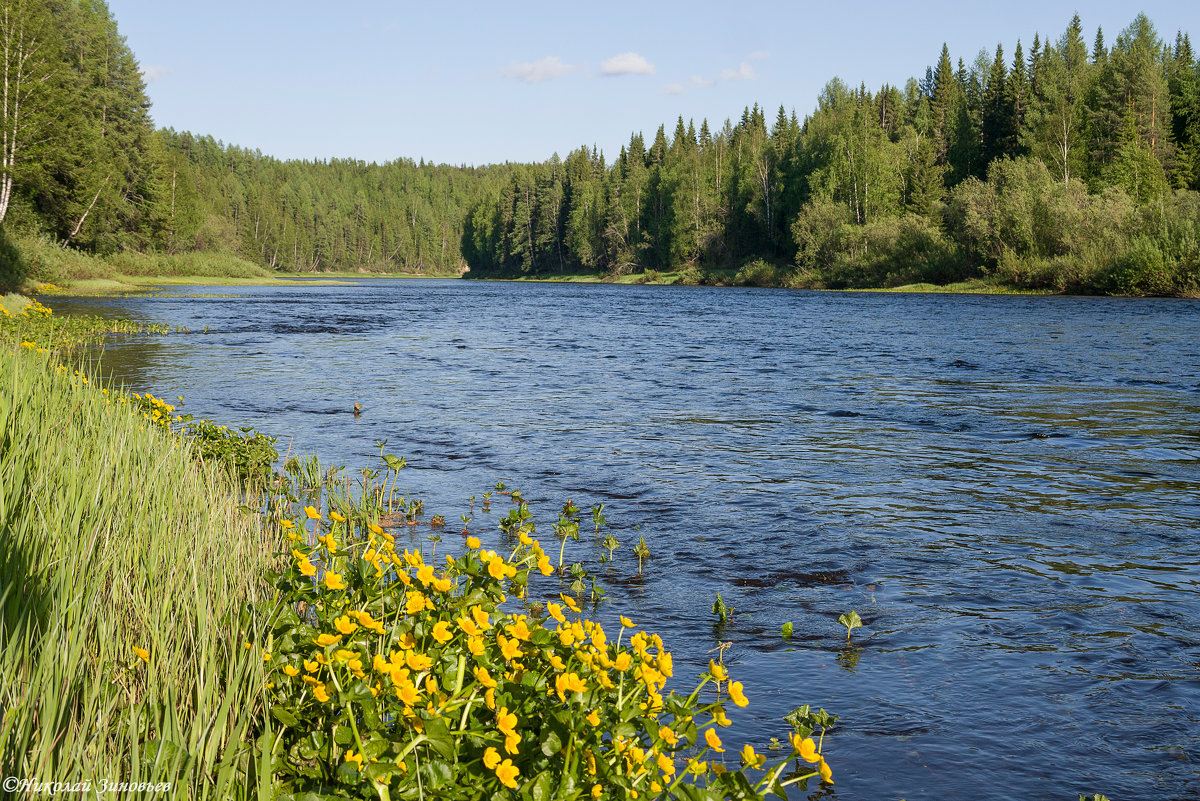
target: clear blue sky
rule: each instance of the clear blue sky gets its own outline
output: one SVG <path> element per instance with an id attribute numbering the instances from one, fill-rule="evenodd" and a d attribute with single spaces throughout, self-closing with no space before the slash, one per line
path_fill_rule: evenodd
<path id="1" fill-rule="evenodd" d="M 757 101 L 773 116 L 780 104 L 804 117 L 814 106 L 818 91 L 833 76 L 874 89 L 885 82 L 901 85 L 935 61 L 944 42 L 970 65 L 981 48 L 991 53 L 1000 41 L 1009 60 L 1018 37 L 1027 50 L 1035 32 L 1056 40 L 1078 9 L 1089 46 L 1100 24 L 1110 45 L 1139 9 L 1124 2 L 1094 2 L 1085 7 L 1058 0 L 1013 0 L 982 5 L 955 2 L 769 3 L 693 2 L 521 3 L 514 8 L 499 2 L 307 2 L 110 0 L 109 6 L 145 71 L 156 124 L 206 134 L 282 158 L 351 157 L 380 162 L 402 157 L 457 164 L 540 160 L 594 143 L 612 158 L 635 129 L 650 135 L 664 122 L 670 134 L 678 115 L 717 126 Z M 1165 40 L 1173 41 L 1177 30 L 1188 31 L 1200 45 L 1200 2 L 1156 2 L 1141 4 Z"/>

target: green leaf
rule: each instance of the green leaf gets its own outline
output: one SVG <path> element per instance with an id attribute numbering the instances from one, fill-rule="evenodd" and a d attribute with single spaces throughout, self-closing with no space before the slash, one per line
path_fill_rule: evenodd
<path id="1" fill-rule="evenodd" d="M 552 801 L 553 776 L 549 770 L 542 772 L 535 777 L 528 787 L 529 798 L 533 801 Z"/>
<path id="2" fill-rule="evenodd" d="M 552 756 L 560 751 L 563 745 L 562 741 L 558 733 L 551 728 L 545 731 L 540 747 L 543 754 L 548 757 Z"/>
<path id="3" fill-rule="evenodd" d="M 784 623 L 781 628 L 781 633 L 782 637 L 786 638 L 790 638 L 792 636 L 794 628 L 793 623 L 789 621 Z"/>
<path id="4" fill-rule="evenodd" d="M 283 706 L 277 705 L 271 707 L 271 714 L 280 722 L 286 726 L 290 727 L 294 727 L 298 726 L 300 721 L 295 714 Z"/>

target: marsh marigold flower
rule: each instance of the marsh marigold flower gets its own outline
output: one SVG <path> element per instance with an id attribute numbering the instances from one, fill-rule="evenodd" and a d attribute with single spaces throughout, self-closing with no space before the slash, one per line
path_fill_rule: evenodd
<path id="1" fill-rule="evenodd" d="M 822 782 L 833 784 L 831 767 L 822 759 L 819 768 L 820 777 Z"/>
<path id="2" fill-rule="evenodd" d="M 341 575 L 340 575 L 328 570 L 325 575 L 324 580 L 327 587 L 331 590 L 343 590 L 347 587 Z"/>
<path id="3" fill-rule="evenodd" d="M 791 735 L 791 743 L 794 749 L 806 762 L 815 763 L 822 761 L 821 755 L 817 752 L 816 745 L 813 739 L 809 738 L 802 738 L 798 735 Z"/>
<path id="4" fill-rule="evenodd" d="M 481 546 L 481 541 L 477 537 L 473 536 L 469 536 L 466 540 L 466 544 L 469 549 L 474 550 L 478 550 Z"/>
<path id="5" fill-rule="evenodd" d="M 346 518 L 337 511 L 330 511 L 330 518 L 337 522 L 345 522 Z"/>
<path id="6" fill-rule="evenodd" d="M 322 633 L 312 641 L 317 645 L 323 648 L 338 644 L 343 638 L 339 635 L 334 635 L 327 633 Z"/>
<path id="7" fill-rule="evenodd" d="M 713 678 L 718 682 L 725 681 L 728 677 L 727 671 L 723 665 L 719 664 L 712 660 L 710 660 L 709 671 Z"/>
<path id="8" fill-rule="evenodd" d="M 440 644 L 444 644 L 453 638 L 453 634 L 450 629 L 449 625 L 444 621 L 438 621 L 434 626 L 432 630 L 432 637 Z"/>
<path id="9" fill-rule="evenodd" d="M 348 615 L 343 615 L 343 616 L 336 618 L 334 622 L 335 627 L 342 635 L 350 635 L 358 628 L 357 624 L 351 621 Z"/>
<path id="10" fill-rule="evenodd" d="M 743 690 L 743 686 L 741 682 L 734 681 L 729 684 L 728 690 L 731 698 L 738 707 L 746 707 L 748 704 L 748 700 L 744 694 Z"/>
<path id="11" fill-rule="evenodd" d="M 316 508 L 312 506 L 307 506 L 303 509 L 308 519 L 321 520 L 322 516 Z"/>
<path id="12" fill-rule="evenodd" d="M 501 757 L 497 750 L 493 747 L 488 747 L 485 751 L 483 758 L 483 762 L 486 768 L 493 770 L 502 762 Z"/>
<path id="13" fill-rule="evenodd" d="M 133 653 L 144 662 L 148 664 L 150 660 L 150 655 L 148 650 L 136 646 L 132 646 Z"/>
<path id="14" fill-rule="evenodd" d="M 705 731 L 705 740 L 709 747 L 719 753 L 723 752 L 725 750 L 722 746 L 722 743 L 715 730 L 710 728 Z"/>
<path id="15" fill-rule="evenodd" d="M 514 789 L 518 786 L 516 779 L 520 772 L 510 759 L 506 759 L 495 768 L 496 775 L 502 784 L 510 788 Z"/>
<path id="16" fill-rule="evenodd" d="M 319 702 L 324 703 L 329 701 L 330 697 L 324 684 L 320 683 L 314 687 L 314 696 Z"/>

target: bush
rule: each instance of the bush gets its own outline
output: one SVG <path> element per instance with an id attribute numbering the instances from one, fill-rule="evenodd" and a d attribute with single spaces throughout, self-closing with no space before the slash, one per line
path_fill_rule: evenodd
<path id="1" fill-rule="evenodd" d="M 324 514 L 310 506 L 280 522 L 293 554 L 276 583 L 287 606 L 261 649 L 269 670 L 269 713 L 282 728 L 271 740 L 277 782 L 284 793 L 372 799 L 431 797 L 450 799 L 508 798 L 511 789 L 524 799 L 615 799 L 620 798 L 759 799 L 768 788 L 782 791 L 779 777 L 794 756 L 814 765 L 787 782 L 832 775 L 812 741 L 794 735 L 788 759 L 762 774 L 755 786 L 743 771 L 728 771 L 705 756 L 725 750 L 717 729 L 727 724 L 725 697 L 742 707 L 748 703 L 738 682 L 729 680 L 723 666 L 711 662 L 698 687 L 686 697 L 663 689 L 673 673 L 673 659 L 658 636 L 641 631 L 624 617 L 615 640 L 598 624 L 585 619 L 571 596 L 519 612 L 501 608 L 528 595 L 531 576 L 555 572 L 528 524 L 508 557 L 483 548 L 479 539 L 468 537 L 465 551 L 436 562 L 419 551 L 399 551 L 383 528 L 346 510 Z M 748 745 L 740 752 L 744 765 L 760 770 L 767 761 Z M 701 701 L 702 688 L 725 684 L 726 694 Z"/>

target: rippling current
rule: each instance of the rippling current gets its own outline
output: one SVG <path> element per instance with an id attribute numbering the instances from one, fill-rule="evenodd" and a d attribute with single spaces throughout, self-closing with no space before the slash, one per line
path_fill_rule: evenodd
<path id="1" fill-rule="evenodd" d="M 377 439 L 409 461 L 400 483 L 452 522 L 499 479 L 522 490 L 550 543 L 549 523 L 567 497 L 584 508 L 600 503 L 621 546 L 612 565 L 597 564 L 600 548 L 588 535 L 567 550 L 590 560 L 611 597 L 594 613 L 607 622 L 622 612 L 660 632 L 676 655 L 675 689 L 683 689 L 720 640 L 733 643 L 725 659 L 752 699 L 724 739 L 765 751 L 789 709 L 806 702 L 842 716 L 826 744 L 836 783 L 827 796 L 840 799 L 1068 799 L 1098 791 L 1116 800 L 1200 798 L 1200 301 L 1181 300 L 809 293 L 767 290 L 375 280 L 358 285 L 196 289 L 215 296 L 60 301 L 56 306 L 185 326 L 193 332 L 115 343 L 104 353 L 104 368 L 133 389 L 186 398 L 185 409 L 199 417 L 264 429 L 288 448 L 353 468 L 378 465 Z M 731 624 L 718 632 L 710 608 L 718 591 L 736 611 Z M 848 649 L 836 616 L 853 608 L 863 619 Z M 491 537 L 500 503 L 489 517 L 476 506 L 472 530 Z M 631 546 L 644 535 L 652 554 L 640 579 Z M 790 641 L 779 636 L 784 621 L 796 624 Z"/>

